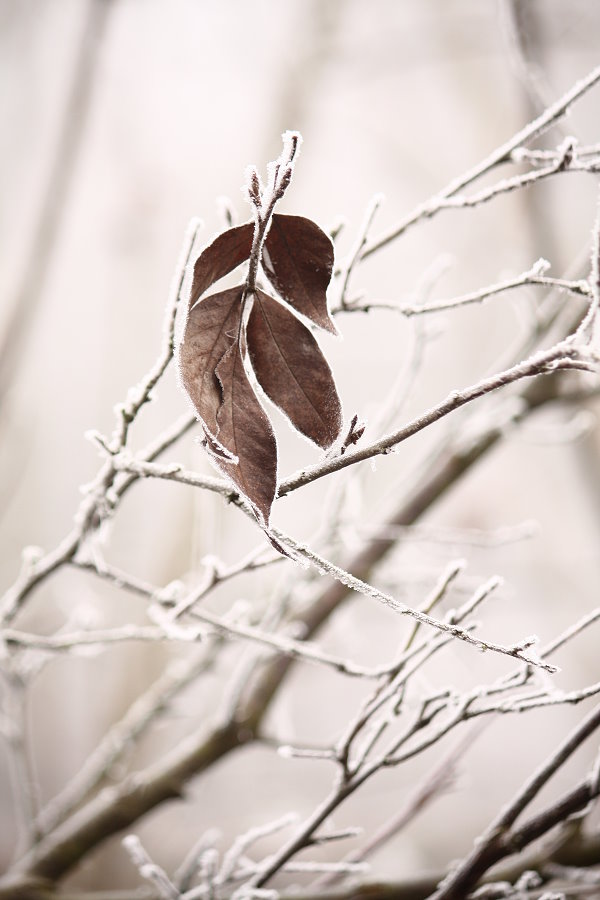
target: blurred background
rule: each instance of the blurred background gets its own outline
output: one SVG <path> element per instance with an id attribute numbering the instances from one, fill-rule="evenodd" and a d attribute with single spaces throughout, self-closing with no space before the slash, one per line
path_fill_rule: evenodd
<path id="1" fill-rule="evenodd" d="M 371 232 L 376 235 L 475 163 L 598 63 L 600 7 L 586 0 L 370 0 L 0 0 L 0 577 L 7 587 L 17 575 L 24 546 L 53 547 L 63 537 L 100 459 L 84 432 L 114 428 L 113 408 L 148 369 L 158 352 L 165 304 L 185 230 L 192 215 L 204 220 L 203 241 L 224 227 L 220 197 L 227 197 L 241 222 L 249 217 L 241 189 L 247 164 L 264 167 L 281 152 L 281 132 L 297 128 L 305 139 L 284 209 L 329 227 L 343 219 L 337 253 L 348 254 L 374 193 L 385 194 Z M 415 604 L 450 559 L 466 557 L 465 591 L 498 572 L 506 584 L 485 617 L 487 634 L 509 642 L 534 632 L 547 640 L 597 603 L 600 525 L 599 436 L 593 421 L 575 442 L 567 413 L 553 412 L 527 425 L 453 491 L 426 521 L 447 536 L 409 541 L 381 570 L 377 581 Z M 571 175 L 496 200 L 476 211 L 449 211 L 411 231 L 360 266 L 352 284 L 370 298 L 407 302 L 436 275 L 432 296 L 452 296 L 522 272 L 543 255 L 557 277 L 582 266 L 596 209 L 597 188 L 590 175 Z M 46 803 L 78 768 L 109 726 L 162 668 L 172 650 L 129 645 L 79 657 L 55 657 L 32 685 L 28 710 L 32 751 L 41 801 Z M 374 860 L 375 872 L 394 878 L 438 868 L 457 855 L 581 712 L 536 712 L 524 722 L 498 722 L 480 738 L 460 787 L 478 802 L 447 796 Z M 137 830 L 157 861 L 172 869 L 203 830 L 214 825 L 223 831 L 223 846 L 241 831 L 295 808 L 307 814 L 330 784 L 327 766 L 279 759 L 270 748 L 251 747 L 192 784 L 188 800 L 150 814 Z M 157 585 L 196 575 L 206 554 L 232 562 L 257 543 L 257 529 L 219 499 L 166 483 L 146 483 L 127 499 L 107 539 L 106 558 Z M 425 360 L 399 422 L 491 371 L 528 325 L 536 293 L 522 292 L 477 307 L 445 314 L 431 323 Z M 415 323 L 392 313 L 341 315 L 342 340 L 321 341 L 339 382 L 347 420 L 356 412 L 374 426 L 415 346 Z M 144 620 L 145 604 L 76 572 L 63 572 L 33 595 L 18 625 L 47 633 L 68 621 L 95 625 Z M 303 667 L 272 712 L 272 732 L 285 740 L 332 741 L 357 701 L 356 688 Z M 377 521 L 390 494 L 407 486 L 436 434 L 412 441 L 367 471 L 356 502 L 365 530 Z M 144 765 L 217 707 L 225 671 L 216 671 L 203 688 L 182 697 L 126 765 Z M 350 604 L 332 623 L 329 647 L 354 658 L 377 662 L 390 618 L 364 602 Z M 432 760 L 422 760 L 410 771 L 385 774 L 341 811 L 337 822 L 375 828 L 398 803 L 404 789 Z M 140 880 L 116 839 L 94 854 L 70 880 L 84 888 L 120 887 Z M 171 371 L 133 431 L 133 449 L 139 449 L 187 407 Z M 274 522 L 307 540 L 320 520 L 321 482 L 275 507 Z M 555 148 L 566 132 L 589 144 L 600 141 L 600 91 L 594 91 L 542 142 Z M 562 660 L 565 687 L 599 680 L 598 632 Z M 14 813 L 6 753 L 0 748 L 0 861 L 6 866 L 14 849 Z M 222 611 L 241 597 L 251 602 L 279 583 L 280 571 L 226 585 L 211 602 Z M 275 416 L 283 476 L 319 457 Z M 458 529 L 495 530 L 536 521 L 535 537 L 498 546 L 461 540 Z M 462 647 L 451 650 L 437 675 L 470 684 L 469 658 Z M 193 469 L 211 471 L 190 435 L 170 455 Z"/>

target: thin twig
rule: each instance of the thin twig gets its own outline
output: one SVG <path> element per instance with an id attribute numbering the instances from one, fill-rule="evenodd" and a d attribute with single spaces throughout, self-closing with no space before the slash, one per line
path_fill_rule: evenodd
<path id="1" fill-rule="evenodd" d="M 488 650 L 520 659 L 535 667 L 539 667 L 550 673 L 556 672 L 556 667 L 545 663 L 535 656 L 527 655 L 525 646 L 518 644 L 510 647 L 475 637 L 467 630 L 449 622 L 436 619 L 428 614 L 412 608 L 368 584 L 311 550 L 307 546 L 296 541 L 278 529 L 272 529 L 278 540 L 315 566 L 323 574 L 329 575 L 351 589 L 376 600 L 399 614 L 408 616 L 420 624 L 427 625 L 472 645 L 483 652 Z"/>
<path id="2" fill-rule="evenodd" d="M 532 122 L 528 124 L 507 141 L 494 150 L 478 164 L 464 174 L 453 180 L 431 200 L 418 206 L 399 223 L 364 249 L 361 258 L 366 258 L 402 235 L 413 225 L 441 209 L 444 201 L 458 193 L 497 166 L 510 160 L 514 151 L 538 137 L 563 116 L 572 104 L 578 100 L 600 80 L 600 66 L 595 68 Z"/>

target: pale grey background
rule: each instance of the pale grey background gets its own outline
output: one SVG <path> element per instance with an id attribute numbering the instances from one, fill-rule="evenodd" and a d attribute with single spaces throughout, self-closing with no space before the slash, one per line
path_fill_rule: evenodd
<path id="1" fill-rule="evenodd" d="M 511 61 L 497 3 L 487 0 L 221 0 L 111 0 L 87 102 L 73 134 L 65 191 L 50 215 L 48 266 L 38 271 L 35 236 L 53 167 L 78 54 L 93 5 L 82 0 L 0 0 L 0 329 L 7 327 L 28 271 L 32 273 L 21 335 L 4 381 L 0 421 L 0 569 L 3 585 L 15 578 L 23 545 L 53 546 L 68 530 L 83 485 L 97 471 L 97 452 L 82 436 L 87 429 L 111 430 L 114 406 L 151 363 L 158 348 L 164 305 L 185 227 L 193 214 L 204 219 L 206 240 L 222 226 L 215 198 L 227 194 L 243 219 L 248 215 L 240 190 L 247 163 L 263 166 L 279 152 L 281 131 L 299 128 L 305 140 L 285 209 L 329 225 L 340 215 L 349 222 L 340 247 L 347 252 L 372 194 L 382 190 L 386 199 L 373 230 L 378 233 L 525 123 L 531 110 Z M 498 550 L 427 544 L 411 545 L 387 567 L 397 579 L 400 565 L 409 600 L 419 601 L 427 577 L 459 554 L 469 559 L 467 587 L 498 571 L 507 584 L 486 617 L 487 633 L 505 641 L 536 632 L 546 639 L 596 603 L 599 569 L 598 441 L 594 430 L 582 443 L 544 445 L 548 431 L 532 423 L 475 471 L 429 518 L 437 524 L 490 528 L 536 519 L 541 527 L 536 540 Z M 595 213 L 596 187 L 590 176 L 571 176 L 497 201 L 476 213 L 448 212 L 378 254 L 359 270 L 354 284 L 375 298 L 406 298 L 441 254 L 456 260 L 436 289 L 437 296 L 449 296 L 522 271 L 543 254 L 560 276 L 584 247 Z M 165 660 L 165 648 L 116 648 L 101 656 L 54 660 L 36 685 L 30 710 L 41 794 L 47 800 Z M 148 817 L 138 831 L 157 860 L 172 869 L 202 829 L 214 824 L 230 836 L 294 808 L 306 813 L 328 787 L 330 771 L 320 763 L 288 762 L 259 747 L 231 757 L 190 789 L 188 805 L 174 804 Z M 483 735 L 463 784 L 465 798 L 447 797 L 375 860 L 379 872 L 394 877 L 442 865 L 465 850 L 470 839 L 579 712 L 537 712 L 524 722 L 499 722 Z M 161 585 L 194 569 L 203 555 L 213 552 L 231 561 L 257 540 L 253 527 L 220 501 L 168 484 L 146 484 L 126 501 L 106 550 L 114 562 Z M 503 297 L 482 309 L 446 314 L 404 418 L 491 370 L 523 325 L 518 301 Z M 381 313 L 340 319 L 344 341 L 322 341 L 339 380 L 345 411 L 372 420 L 406 357 L 413 325 Z M 588 0 L 531 0 L 536 20 L 532 50 L 552 99 L 598 62 L 600 9 Z M 333 738 L 357 691 L 314 669 L 300 669 L 273 713 L 273 731 L 285 737 L 321 741 Z M 47 631 L 73 612 L 101 624 L 144 620 L 144 604 L 69 572 L 35 595 L 21 624 Z M 389 617 L 355 602 L 335 617 L 328 647 L 366 661 L 379 658 Z M 374 828 L 398 805 L 405 789 L 431 761 L 424 759 L 405 772 L 384 774 L 341 810 L 335 821 Z M 133 761 L 141 765 L 219 703 L 219 672 L 207 688 L 182 700 Z M 390 488 L 409 476 L 429 442 L 418 439 L 377 465 L 366 481 L 368 521 L 376 521 Z M 74 878 L 88 888 L 138 883 L 137 875 L 116 840 L 96 854 Z M 277 507 L 274 520 L 300 537 L 310 537 L 318 519 L 323 486 L 318 483 Z M 144 412 L 133 439 L 137 448 L 186 406 L 171 374 L 160 390 L 160 405 Z M 564 127 L 583 141 L 598 141 L 599 92 L 580 103 Z M 597 633 L 566 666 L 565 685 L 598 679 Z M 10 789 L 0 751 L 0 856 L 7 861 L 13 843 Z M 284 474 L 317 457 L 307 443 L 290 436 L 279 418 Z M 267 576 L 226 587 L 216 598 L 221 609 L 240 595 L 251 600 L 272 583 Z M 453 681 L 470 683 L 470 658 L 461 646 L 451 652 Z M 175 453 L 187 466 L 207 469 L 201 452 L 189 439 Z"/>

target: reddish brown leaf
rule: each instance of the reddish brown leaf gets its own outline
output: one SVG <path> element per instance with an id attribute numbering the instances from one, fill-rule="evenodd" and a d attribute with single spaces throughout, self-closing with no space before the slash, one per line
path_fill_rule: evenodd
<path id="1" fill-rule="evenodd" d="M 271 425 L 254 392 L 245 372 L 239 345 L 237 341 L 219 362 L 216 371 L 222 390 L 223 401 L 218 413 L 218 441 L 238 459 L 236 463 L 217 458 L 217 464 L 231 479 L 253 507 L 261 524 L 267 526 L 277 484 L 277 446 Z"/>
<path id="2" fill-rule="evenodd" d="M 196 304 L 189 314 L 179 352 L 179 365 L 181 380 L 194 405 L 197 413 L 210 433 L 208 439 L 217 435 L 217 414 L 222 402 L 221 386 L 215 374 L 215 368 L 238 337 L 242 308 L 243 287 L 239 286 L 206 297 Z M 209 445 L 216 452 L 213 439 Z"/>
<path id="3" fill-rule="evenodd" d="M 226 275 L 247 259 L 250 255 L 252 244 L 254 227 L 252 223 L 247 223 L 243 225 L 231 228 L 221 234 L 201 252 L 194 266 L 194 274 L 189 303 L 190 309 L 205 291 L 215 282 Z"/>
<path id="4" fill-rule="evenodd" d="M 321 447 L 328 448 L 338 437 L 342 424 L 341 407 L 331 370 L 314 337 L 302 322 L 284 306 L 262 291 L 257 291 L 247 325 L 247 345 L 252 365 L 258 381 L 270 400 L 281 409 L 300 432 Z"/>
<path id="5" fill-rule="evenodd" d="M 275 214 L 263 248 L 262 261 L 266 275 L 279 294 L 296 310 L 313 321 L 317 325 L 336 335 L 338 331 L 328 313 L 326 291 L 332 273 L 334 257 L 333 245 L 329 237 L 312 221 L 303 217 Z"/>

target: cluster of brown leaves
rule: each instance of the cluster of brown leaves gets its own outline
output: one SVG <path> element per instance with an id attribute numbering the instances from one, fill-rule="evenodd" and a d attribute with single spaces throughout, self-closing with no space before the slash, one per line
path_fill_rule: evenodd
<path id="1" fill-rule="evenodd" d="M 321 448 L 329 448 L 339 436 L 342 423 L 341 407 L 332 372 L 312 333 L 298 315 L 332 334 L 338 333 L 328 311 L 326 292 L 333 269 L 333 246 L 331 240 L 313 221 L 303 217 L 273 214 L 270 209 L 267 222 L 258 215 L 255 221 L 227 229 L 202 251 L 195 264 L 187 321 L 179 352 L 180 377 L 204 429 L 205 444 L 212 460 L 250 503 L 259 523 L 267 530 L 271 508 L 277 491 L 277 446 L 273 429 L 249 376 L 248 364 L 263 393 L 284 413 L 295 428 Z M 239 285 L 204 296 L 210 287 L 247 260 L 250 264 L 248 277 Z M 260 271 L 273 290 L 268 292 L 257 284 L 256 273 Z M 253 256 L 256 256 L 255 273 L 251 275 Z"/>

